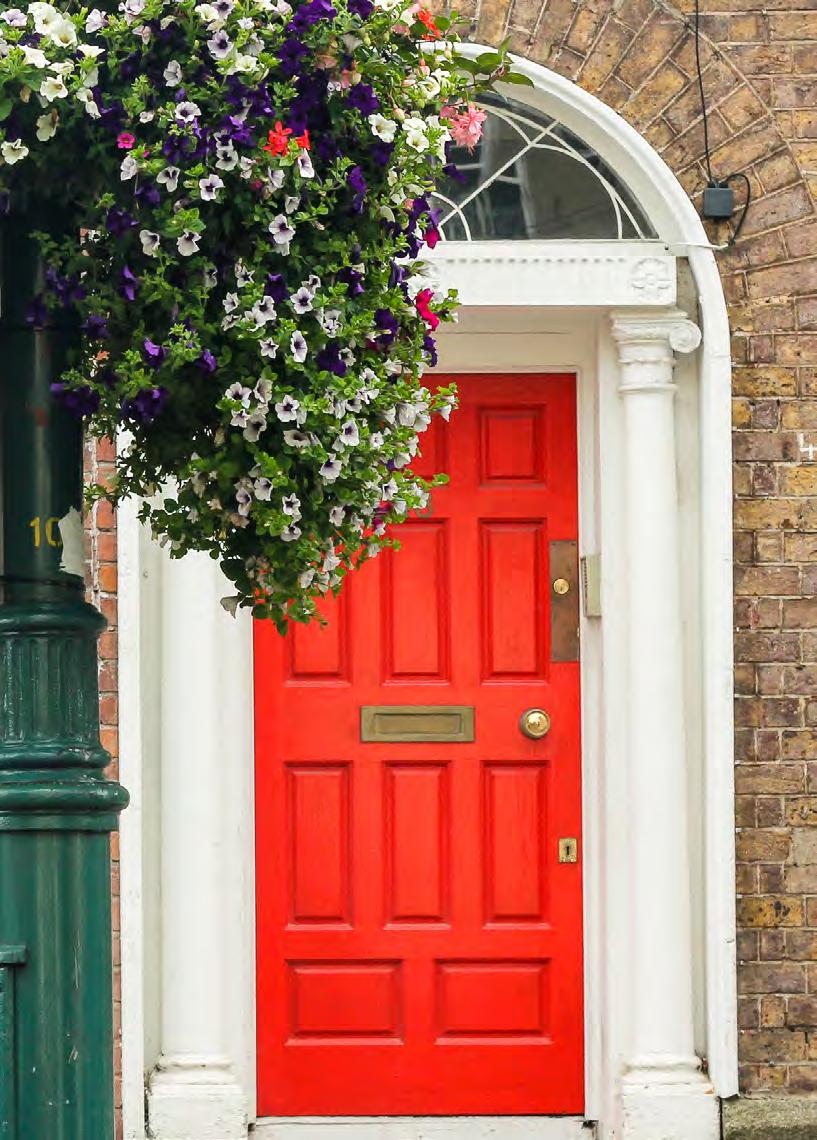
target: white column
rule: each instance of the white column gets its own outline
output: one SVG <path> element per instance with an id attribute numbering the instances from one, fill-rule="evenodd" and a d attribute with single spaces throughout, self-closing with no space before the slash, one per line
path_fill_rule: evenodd
<path id="1" fill-rule="evenodd" d="M 625 432 L 625 497 L 628 613 L 627 710 L 629 749 L 631 937 L 630 1043 L 622 1086 L 623 1137 L 627 1140 L 713 1140 L 718 1136 L 717 1102 L 694 1048 L 686 755 L 679 536 L 673 369 L 676 352 L 691 352 L 700 344 L 700 331 L 680 310 L 613 312 L 612 329 L 619 356 Z"/>
<path id="2" fill-rule="evenodd" d="M 238 1140 L 247 1136 L 248 1104 L 229 1051 L 230 979 L 244 964 L 228 960 L 229 929 L 233 919 L 230 884 L 224 856 L 229 843 L 228 782 L 240 779 L 235 756 L 222 744 L 223 690 L 230 687 L 232 662 L 223 658 L 221 623 L 230 620 L 218 606 L 218 566 L 206 555 L 192 555 L 180 560 L 164 560 L 162 589 L 161 802 L 161 1055 L 148 1083 L 148 1133 L 157 1140 Z"/>

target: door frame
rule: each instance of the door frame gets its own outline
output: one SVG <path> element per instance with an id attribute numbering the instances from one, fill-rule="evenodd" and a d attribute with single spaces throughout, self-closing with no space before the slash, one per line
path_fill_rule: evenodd
<path id="1" fill-rule="evenodd" d="M 254 968 L 252 798 L 251 626 L 244 616 L 234 623 L 217 605 L 226 588 L 212 562 L 193 558 L 174 563 L 149 540 L 137 523 L 137 504 L 125 503 L 119 511 L 120 774 L 133 799 L 121 827 L 123 1033 L 123 1093 L 126 1140 L 144 1138 L 144 1072 L 152 1071 L 148 1101 L 174 1115 L 177 1137 L 196 1119 L 195 1140 L 246 1136 L 246 1118 L 254 1113 Z M 440 275 L 461 288 L 465 304 L 487 314 L 499 297 L 517 314 L 532 307 L 547 345 L 553 346 L 552 320 L 571 326 L 579 340 L 571 360 L 564 347 L 535 366 L 597 369 L 596 393 L 579 407 L 581 457 L 589 447 L 594 466 L 621 458 L 620 361 L 611 332 L 610 309 L 665 319 L 676 302 L 702 325 L 704 337 L 699 355 L 678 357 L 678 425 L 694 443 L 694 455 L 681 454 L 680 478 L 687 505 L 684 523 L 700 547 L 699 581 L 706 585 L 692 598 L 696 617 L 689 632 L 700 668 L 700 691 L 691 698 L 700 779 L 693 791 L 704 834 L 690 873 L 706 902 L 697 915 L 694 990 L 699 1048 L 705 1050 L 715 1092 L 728 1097 L 737 1091 L 734 901 L 730 351 L 725 301 L 715 260 L 699 218 L 679 183 L 646 141 L 601 102 L 540 66 L 518 61 L 537 86 L 529 98 L 591 144 L 636 194 L 663 240 L 651 243 L 592 242 L 496 243 L 436 247 Z M 585 1009 L 603 1010 L 587 1028 L 587 1112 L 600 1120 L 603 1136 L 619 1134 L 620 1072 L 627 1018 L 605 973 L 611 955 L 625 956 L 635 932 L 622 901 L 626 875 L 621 852 L 611 851 L 605 801 L 618 786 L 612 760 L 624 748 L 613 670 L 587 671 L 594 641 L 610 650 L 621 611 L 621 567 L 615 564 L 616 507 L 606 475 L 595 496 L 580 498 L 580 525 L 605 539 L 603 618 L 584 623 L 583 701 L 605 709 L 605 717 L 585 733 Z M 169 965 L 185 957 L 208 957 L 213 979 L 207 1016 L 199 1019 L 194 1049 L 177 1043 L 192 1036 L 184 999 L 168 1003 Z M 199 670 L 213 673 L 222 696 L 218 708 L 201 708 L 167 646 L 185 643 Z M 192 816 L 172 776 L 180 765 L 218 794 L 210 797 L 207 827 Z M 214 848 L 223 873 L 214 882 L 189 881 L 199 851 L 212 861 Z M 186 719 L 206 725 L 203 749 L 192 757 L 178 725 Z M 522 361 L 519 329 L 506 335 L 504 368 Z M 175 893 L 185 902 L 176 915 L 157 901 Z M 454 338 L 466 330 L 467 312 Z"/>

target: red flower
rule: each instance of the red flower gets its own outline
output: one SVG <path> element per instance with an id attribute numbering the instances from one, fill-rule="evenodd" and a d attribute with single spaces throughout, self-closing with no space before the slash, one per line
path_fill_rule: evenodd
<path id="1" fill-rule="evenodd" d="M 436 330 L 440 323 L 440 318 L 430 308 L 430 303 L 433 297 L 433 291 L 430 289 L 426 289 L 417 294 L 415 301 L 415 305 L 419 314 L 431 331 Z"/>
<path id="2" fill-rule="evenodd" d="M 421 8 L 417 14 L 417 20 L 423 24 L 427 30 L 423 37 L 425 39 L 440 39 L 442 34 L 437 26 L 431 13 L 426 10 Z"/>
<path id="3" fill-rule="evenodd" d="M 289 137 L 292 133 L 291 129 L 283 127 L 281 121 L 276 121 L 274 130 L 270 130 L 268 136 L 268 142 L 263 145 L 263 149 L 273 155 L 282 155 L 287 153 L 289 144 Z"/>
<path id="4" fill-rule="evenodd" d="M 122 149 L 129 150 L 133 148 L 136 142 L 135 136 L 129 132 L 121 132 L 117 137 L 117 148 Z"/>
<path id="5" fill-rule="evenodd" d="M 295 137 L 295 141 L 299 147 L 305 150 L 310 150 L 310 145 L 309 131 L 305 129 L 302 135 Z"/>

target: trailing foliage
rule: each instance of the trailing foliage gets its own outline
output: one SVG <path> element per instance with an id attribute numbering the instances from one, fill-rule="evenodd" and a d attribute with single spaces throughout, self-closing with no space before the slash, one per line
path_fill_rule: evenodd
<path id="1" fill-rule="evenodd" d="M 447 157 L 452 144 L 475 145 L 485 114 L 467 100 L 499 79 L 513 80 L 504 48 L 475 60 L 457 56 L 455 24 L 404 0 L 226 0 L 126 0 L 115 13 L 42 3 L 0 12 L 0 188 L 48 218 L 59 204 L 59 222 L 38 235 L 48 266 L 42 294 L 32 299 L 28 319 L 37 326 L 64 309 L 79 318 L 81 338 L 75 361 L 54 386 L 56 395 L 100 434 L 130 433 L 111 488 L 91 488 L 92 496 L 144 495 L 143 516 L 176 556 L 199 549 L 218 557 L 237 590 L 227 608 L 243 605 L 283 623 L 313 617 L 319 597 L 338 588 L 347 571 L 391 542 L 390 527 L 427 502 L 429 486 L 409 467 L 433 415 L 448 416 L 456 400 L 454 389 L 424 387 L 423 370 L 437 361 L 433 332 L 453 315 L 454 296 L 440 294 L 417 256 L 439 238 L 427 195 L 440 178 L 457 176 Z"/>

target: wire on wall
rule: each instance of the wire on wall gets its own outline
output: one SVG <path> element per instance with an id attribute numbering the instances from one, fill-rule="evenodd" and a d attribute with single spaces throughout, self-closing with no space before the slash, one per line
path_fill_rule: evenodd
<path id="1" fill-rule="evenodd" d="M 709 136 L 708 112 L 700 53 L 700 0 L 694 0 L 694 51 L 696 72 L 702 116 L 704 143 L 704 157 L 707 179 L 703 197 L 703 217 L 723 222 L 733 219 L 736 212 L 734 191 L 731 183 L 742 181 L 745 187 L 745 198 L 738 218 L 731 231 L 727 246 L 734 244 L 743 227 L 751 201 L 752 192 L 750 179 L 744 171 L 733 172 L 718 179 L 713 174 Z"/>

